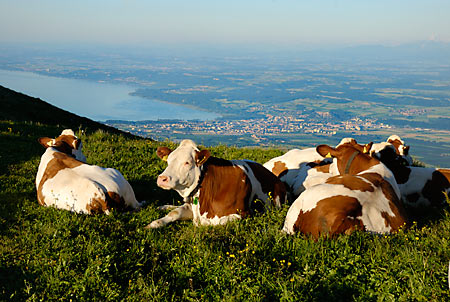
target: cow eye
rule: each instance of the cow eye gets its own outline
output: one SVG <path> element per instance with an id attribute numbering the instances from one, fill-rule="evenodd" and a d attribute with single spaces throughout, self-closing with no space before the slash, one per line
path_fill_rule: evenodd
<path id="1" fill-rule="evenodd" d="M 183 164 L 186 166 L 190 165 L 190 161 L 189 163 L 188 161 Z"/>

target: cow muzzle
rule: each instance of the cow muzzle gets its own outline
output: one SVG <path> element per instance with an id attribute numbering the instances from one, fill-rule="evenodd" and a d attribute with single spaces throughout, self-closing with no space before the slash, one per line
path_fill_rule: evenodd
<path id="1" fill-rule="evenodd" d="M 159 175 L 157 179 L 157 185 L 162 188 L 167 190 L 170 189 L 171 189 L 170 180 L 171 180 L 170 176 L 163 175 Z"/>

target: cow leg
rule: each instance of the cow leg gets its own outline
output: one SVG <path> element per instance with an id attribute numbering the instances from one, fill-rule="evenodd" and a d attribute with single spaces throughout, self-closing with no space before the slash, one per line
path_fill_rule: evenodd
<path id="1" fill-rule="evenodd" d="M 169 205 L 165 205 L 163 206 L 156 207 L 158 208 L 156 209 L 160 211 L 173 210 L 180 207 L 181 206 Z"/>
<path id="2" fill-rule="evenodd" d="M 170 212 L 165 216 L 162 218 L 155 220 L 145 227 L 146 229 L 155 228 L 159 228 L 164 226 L 172 222 L 179 220 L 189 220 L 193 219 L 193 214 L 191 204 L 186 203 L 183 205 L 178 207 Z"/>

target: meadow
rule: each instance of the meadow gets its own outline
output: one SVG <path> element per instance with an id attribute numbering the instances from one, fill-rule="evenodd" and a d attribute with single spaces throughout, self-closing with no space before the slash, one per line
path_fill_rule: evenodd
<path id="1" fill-rule="evenodd" d="M 0 300 L 31 301 L 288 301 L 449 301 L 450 294 L 447 276 L 450 257 L 450 215 L 447 209 L 437 215 L 423 217 L 406 230 L 390 235 L 375 235 L 357 231 L 351 235 L 315 240 L 303 235 L 288 236 L 280 232 L 288 206 L 223 226 L 209 227 L 194 227 L 192 222 L 177 222 L 161 229 L 153 230 L 143 229 L 147 224 L 163 215 L 156 207 L 165 204 L 178 204 L 180 199 L 175 193 L 164 191 L 156 186 L 156 177 L 165 167 L 166 163 L 158 159 L 154 151 L 160 145 L 176 147 L 171 141 L 159 142 L 98 130 L 76 131 L 83 141 L 84 151 L 89 163 L 119 169 L 133 186 L 138 200 L 147 200 L 146 206 L 139 212 L 120 213 L 113 211 L 111 215 L 89 216 L 38 206 L 34 181 L 43 148 L 37 142 L 37 138 L 43 136 L 58 136 L 62 126 L 23 122 L 0 121 Z M 262 163 L 275 156 L 282 154 L 281 150 L 216 146 L 209 148 L 213 155 L 229 159 L 248 158 Z"/>

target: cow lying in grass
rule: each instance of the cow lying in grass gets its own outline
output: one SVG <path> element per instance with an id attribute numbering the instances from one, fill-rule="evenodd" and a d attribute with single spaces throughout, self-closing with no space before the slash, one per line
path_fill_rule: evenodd
<path id="1" fill-rule="evenodd" d="M 332 165 L 332 162 L 326 161 L 321 161 L 317 162 L 312 162 L 307 164 L 310 168 L 308 169 L 307 174 L 303 181 L 302 185 L 305 190 L 315 185 L 325 182 L 328 178 L 332 176 L 339 175 L 340 173 L 338 170 L 336 165 Z M 368 154 L 369 150 L 371 149 L 372 143 L 370 143 L 363 145 L 359 144 L 352 138 L 345 138 L 335 147 L 344 146 L 351 146 L 359 151 L 364 154 Z M 327 158 L 332 156 L 327 154 Z"/>
<path id="2" fill-rule="evenodd" d="M 421 167 L 411 166 L 412 162 L 412 158 L 408 154 L 410 149 L 399 136 L 393 135 L 385 142 L 373 144 L 368 148 L 369 154 L 382 162 L 386 167 L 390 169 L 394 176 L 400 191 L 403 204 L 414 208 L 433 207 L 441 207 L 446 204 L 446 194 L 450 193 L 450 169 L 441 168 Z"/>
<path id="3" fill-rule="evenodd" d="M 115 169 L 86 164 L 86 159 L 82 152 L 82 144 L 71 129 L 65 129 L 60 136 L 54 139 L 46 137 L 39 138 L 39 143 L 47 149 L 42 156 L 36 178 L 37 199 L 40 205 L 49 206 L 85 214 L 104 213 L 108 214 L 111 208 L 123 210 L 128 209 L 136 209 L 140 207 L 140 203 L 136 200 L 133 189 L 120 172 Z"/>
<path id="4" fill-rule="evenodd" d="M 281 156 L 276 157 L 263 164 L 264 167 L 269 170 L 284 183 L 289 194 L 291 201 L 295 200 L 304 189 L 303 186 L 303 182 L 307 175 L 307 171 L 311 168 L 307 163 L 325 160 L 321 155 L 317 153 L 315 148 L 308 148 L 306 149 L 294 149 L 290 150 Z"/>
<path id="5" fill-rule="evenodd" d="M 310 183 L 315 183 L 315 181 L 321 181 L 316 177 L 330 176 L 328 168 L 332 158 L 325 158 L 318 153 L 315 148 L 307 148 L 305 149 L 294 149 L 290 150 L 283 155 L 274 158 L 265 163 L 264 166 L 280 179 L 286 186 L 291 200 L 295 200 L 305 189 L 305 181 L 308 177 Z M 351 138 L 344 138 L 337 146 L 345 144 L 351 144 L 355 147 L 366 153 L 371 148 L 364 145 L 357 144 L 355 140 Z M 310 179 L 315 176 L 314 180 Z"/>
<path id="6" fill-rule="evenodd" d="M 259 210 L 264 210 L 272 206 L 280 207 L 285 201 L 286 192 L 284 186 L 275 175 L 256 162 L 244 160 L 226 160 L 211 156 L 208 150 L 199 150 L 194 142 L 190 140 L 183 140 L 177 148 L 173 151 L 166 147 L 158 147 L 157 154 L 160 158 L 167 161 L 168 165 L 164 172 L 157 178 L 157 185 L 164 189 L 177 191 L 184 200 L 185 204 L 172 210 L 168 215 L 149 224 L 146 228 L 158 228 L 177 220 L 188 220 L 193 219 L 194 225 L 213 225 L 224 224 L 228 221 L 248 216 Z M 165 206 L 164 210 L 173 206 Z"/>
<path id="7" fill-rule="evenodd" d="M 408 153 L 410 147 L 406 145 L 398 136 L 394 135 L 388 138 L 387 142 L 365 145 L 366 149 L 371 156 L 381 161 L 393 174 L 400 190 L 402 203 L 413 208 L 434 207 L 441 207 L 446 204 L 446 195 L 450 193 L 450 169 L 425 167 L 418 167 L 410 166 L 412 159 Z M 316 168 L 326 177 L 326 172 L 331 173 L 328 165 L 316 167 L 308 171 L 308 175 L 303 185 L 307 188 L 320 182 L 320 179 L 314 178 Z M 363 146 L 358 144 L 353 139 L 352 144 L 356 146 Z"/>
<path id="8" fill-rule="evenodd" d="M 284 225 L 283 230 L 290 234 L 298 232 L 311 235 L 316 238 L 323 234 L 332 236 L 343 233 L 348 234 L 357 229 L 378 233 L 387 233 L 396 231 L 407 222 L 400 200 L 400 192 L 393 175 L 380 161 L 362 152 L 350 144 L 345 144 L 335 148 L 325 145 L 317 146 L 317 152 L 324 157 L 328 155 L 333 156 L 333 163 L 331 169 L 336 171 L 341 175 L 331 176 L 322 183 L 309 187 L 297 198 L 288 211 Z"/>
<path id="9" fill-rule="evenodd" d="M 398 154 L 395 146 L 389 145 L 378 145 L 370 151 L 371 155 L 377 158 L 387 166 L 391 170 L 395 177 L 399 187 L 402 197 L 403 204 L 416 208 L 433 206 L 436 207 L 441 207 L 446 204 L 446 194 L 450 193 L 450 169 L 426 167 L 419 167 L 409 166 L 409 161 L 402 156 Z"/>

